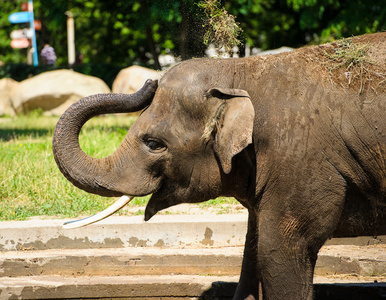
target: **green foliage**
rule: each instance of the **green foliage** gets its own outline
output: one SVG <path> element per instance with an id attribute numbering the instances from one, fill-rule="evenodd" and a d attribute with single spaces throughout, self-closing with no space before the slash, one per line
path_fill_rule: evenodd
<path id="1" fill-rule="evenodd" d="M 328 22 L 328 26 L 320 29 L 320 40 L 323 42 L 327 42 L 344 37 L 349 37 L 368 33 L 372 33 L 386 30 L 386 7 L 384 1 L 378 0 L 360 0 L 345 3 L 347 2 L 342 2 L 335 16 Z"/>
<path id="2" fill-rule="evenodd" d="M 109 1 L 91 0 L 87 1 L 79 0 L 68 1 L 64 0 L 34 0 L 34 17 L 42 22 L 42 30 L 37 32 L 37 41 L 39 54 L 43 46 L 43 39 L 49 39 L 56 52 L 58 58 L 57 65 L 67 65 L 67 53 L 66 10 L 73 13 L 75 21 L 75 36 L 76 52 L 83 55 L 85 63 L 115 65 L 123 67 L 136 63 L 150 67 L 154 65 L 147 55 L 149 51 L 149 37 L 145 29 L 149 28 L 155 43 L 161 46 L 166 45 L 170 48 L 176 47 L 172 37 L 176 37 L 177 26 L 181 19 L 178 9 L 179 1 Z M 25 62 L 26 49 L 18 50 L 10 48 L 10 31 L 26 25 L 10 24 L 8 20 L 9 13 L 21 10 L 21 1 L 7 1 L 5 6 L 0 12 L 0 26 L 7 31 L 0 31 L 0 60 L 7 63 Z M 20 52 L 18 56 L 12 57 Z M 3 55 L 3 53 L 12 53 Z"/>
<path id="3" fill-rule="evenodd" d="M 231 14 L 235 15 L 243 30 L 243 34 L 246 40 L 250 45 L 265 49 L 277 48 L 281 46 L 299 47 L 308 44 L 317 44 L 329 42 L 345 37 L 386 30 L 386 7 L 383 0 L 360 0 L 356 1 L 328 0 L 240 0 L 238 1 L 225 1 L 225 7 Z"/>
<path id="4" fill-rule="evenodd" d="M 57 53 L 59 66 L 67 66 L 67 54 L 66 11 L 72 12 L 75 19 L 75 33 L 76 51 L 84 55 L 84 64 L 108 64 L 123 68 L 135 63 L 149 67 L 157 67 L 157 56 L 169 49 L 175 56 L 179 56 L 183 59 L 202 56 L 205 48 L 202 10 L 197 3 L 214 3 L 212 15 L 213 24 L 220 24 L 220 15 L 225 16 L 224 9 L 228 12 L 227 16 L 235 16 L 243 34 L 238 38 L 242 43 L 247 42 L 252 46 L 264 49 L 275 48 L 285 45 L 295 47 L 311 43 L 316 44 L 332 41 L 344 37 L 386 30 L 386 7 L 383 0 L 360 0 L 354 1 L 332 0 L 242 0 L 235 1 L 225 0 L 207 0 L 206 2 L 190 0 L 108 0 L 104 1 L 98 0 L 34 0 L 35 17 L 42 22 L 43 29 L 37 32 L 38 51 L 40 52 L 43 38 L 49 38 Z M 8 20 L 9 14 L 21 10 L 21 3 L 25 0 L 7 0 L 2 2 L 0 14 L 0 60 L 5 63 L 25 63 L 26 49 L 10 49 L 10 32 L 26 25 L 10 24 Z M 222 25 L 217 28 L 212 26 L 214 34 L 220 28 L 227 29 L 220 36 L 234 35 L 236 27 Z M 230 18 L 222 24 L 228 24 Z"/>
<path id="5" fill-rule="evenodd" d="M 22 63 L 12 63 L 8 64 L 4 64 L 3 66 L 0 66 L 0 78 L 4 78 L 8 77 L 13 79 L 17 81 L 21 81 L 30 77 L 31 76 L 37 75 L 43 72 L 44 72 L 55 69 L 51 66 L 47 66 L 45 65 L 37 66 L 29 65 Z"/>
<path id="6" fill-rule="evenodd" d="M 27 54 L 27 49 L 13 49 L 9 46 L 11 41 L 10 36 L 11 31 L 17 28 L 9 22 L 8 18 L 10 13 L 16 12 L 21 10 L 21 6 L 22 0 L 6 0 L 1 2 L 0 17 L 0 66 L 2 61 L 4 63 L 10 62 L 15 63 L 19 62 L 24 61 Z"/>

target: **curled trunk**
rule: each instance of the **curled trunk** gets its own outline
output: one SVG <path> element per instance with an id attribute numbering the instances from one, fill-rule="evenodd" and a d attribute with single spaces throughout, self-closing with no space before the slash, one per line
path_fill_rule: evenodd
<path id="1" fill-rule="evenodd" d="M 84 153 L 79 144 L 79 134 L 82 127 L 88 120 L 97 115 L 112 113 L 125 113 L 138 111 L 144 108 L 150 104 L 152 100 L 157 87 L 157 81 L 148 80 L 142 88 L 138 92 L 129 95 L 125 94 L 98 94 L 83 98 L 68 108 L 58 121 L 54 132 L 52 146 L 55 160 L 60 170 L 67 179 L 76 186 L 90 193 L 98 194 L 102 196 L 121 196 L 123 193 L 111 189 L 111 184 L 104 182 L 105 175 L 113 171 L 114 165 L 115 157 L 121 155 L 115 151 L 111 156 L 101 159 L 93 158 Z"/>

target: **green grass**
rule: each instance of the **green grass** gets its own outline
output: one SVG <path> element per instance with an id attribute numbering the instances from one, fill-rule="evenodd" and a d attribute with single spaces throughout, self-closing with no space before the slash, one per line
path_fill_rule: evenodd
<path id="1" fill-rule="evenodd" d="M 58 169 L 53 157 L 51 143 L 53 131 L 58 118 L 42 116 L 37 113 L 16 118 L 8 117 L 0 118 L 0 220 L 23 220 L 34 216 L 73 217 L 90 215 L 102 210 L 115 201 L 115 198 L 106 198 L 87 193 L 75 187 L 64 178 Z M 95 118 L 86 123 L 80 136 L 80 143 L 83 150 L 91 156 L 101 158 L 112 154 L 125 136 L 135 118 L 127 116 L 107 116 Z M 130 205 L 139 208 L 145 206 L 149 197 L 142 197 L 133 199 Z M 221 205 L 225 203 L 235 203 L 235 199 L 222 199 L 212 201 L 210 205 Z M 138 214 L 130 210 L 123 210 L 120 214 Z"/>

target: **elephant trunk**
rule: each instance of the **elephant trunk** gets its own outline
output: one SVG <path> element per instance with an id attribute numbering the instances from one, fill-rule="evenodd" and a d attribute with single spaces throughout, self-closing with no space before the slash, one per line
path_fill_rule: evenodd
<path id="1" fill-rule="evenodd" d="M 129 95 L 125 94 L 98 94 L 83 98 L 68 108 L 58 121 L 53 136 L 52 148 L 55 160 L 60 170 L 69 181 L 79 188 L 91 193 L 109 197 L 123 196 L 121 192 L 112 190 L 108 188 L 109 184 L 104 182 L 104 175 L 110 173 L 114 168 L 114 155 L 120 155 L 115 153 L 108 157 L 101 159 L 93 158 L 84 153 L 80 147 L 79 142 L 79 134 L 82 127 L 88 120 L 95 116 L 110 113 L 125 113 L 138 111 L 144 108 L 150 104 L 157 88 L 157 81 L 148 80 L 145 84 L 138 92 Z"/>

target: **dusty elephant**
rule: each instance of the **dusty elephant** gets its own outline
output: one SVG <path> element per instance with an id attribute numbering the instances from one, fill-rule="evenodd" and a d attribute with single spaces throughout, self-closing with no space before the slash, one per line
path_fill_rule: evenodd
<path id="1" fill-rule="evenodd" d="M 331 236 L 386 235 L 386 67 L 386 32 L 355 38 L 321 46 L 309 47 L 278 55 L 237 59 L 197 59 L 184 62 L 170 69 L 159 82 L 149 80 L 141 90 L 132 95 L 114 94 L 101 94 L 82 99 L 67 110 L 58 122 L 53 139 L 53 151 L 60 170 L 74 185 L 89 192 L 107 196 L 139 196 L 153 194 L 145 210 L 145 220 L 149 219 L 160 210 L 181 202 L 200 202 L 220 196 L 233 196 L 248 209 L 249 217 L 242 272 L 234 299 L 259 298 L 259 281 L 265 299 L 312 299 L 314 267 L 319 249 Z M 114 154 L 101 160 L 89 157 L 79 148 L 78 135 L 83 124 L 90 118 L 98 114 L 136 111 L 147 107 L 130 129 L 125 139 Z M 348 52 L 360 50 L 362 54 L 354 60 Z"/>

